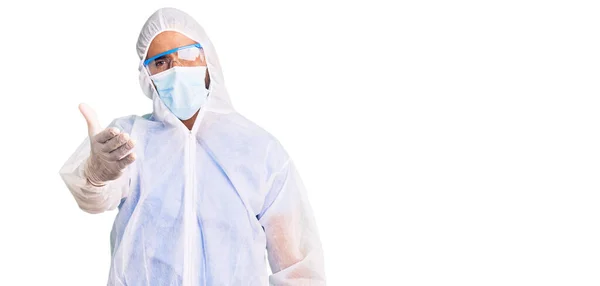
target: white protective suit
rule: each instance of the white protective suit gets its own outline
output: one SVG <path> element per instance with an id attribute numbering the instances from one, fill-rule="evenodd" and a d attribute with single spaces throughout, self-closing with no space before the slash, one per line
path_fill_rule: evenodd
<path id="1" fill-rule="evenodd" d="M 235 111 L 231 105 L 215 50 L 202 27 L 190 16 L 176 9 L 166 8 L 157 11 L 145 23 L 137 43 L 137 51 L 140 58 L 140 84 L 145 94 L 153 100 L 153 112 L 143 117 L 133 115 L 116 119 L 109 125 L 128 133 L 137 142 L 134 150 L 137 160 L 125 169 L 121 177 L 101 187 L 90 186 L 83 174 L 84 164 L 90 154 L 90 142 L 87 138 L 62 167 L 60 174 L 82 210 L 95 214 L 119 208 L 111 234 L 112 263 L 110 268 L 108 285 L 186 285 L 325 285 L 322 249 L 310 205 L 300 178 L 289 156 L 274 137 Z M 162 103 L 142 63 L 152 40 L 158 34 L 167 30 L 179 32 L 201 44 L 205 52 L 210 80 L 208 101 L 200 110 L 192 130 L 188 130 Z M 267 276 L 266 255 L 273 274 Z"/>

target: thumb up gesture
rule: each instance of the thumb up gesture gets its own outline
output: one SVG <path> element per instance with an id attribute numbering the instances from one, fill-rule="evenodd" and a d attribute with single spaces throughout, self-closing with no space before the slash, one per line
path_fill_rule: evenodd
<path id="1" fill-rule="evenodd" d="M 94 110 L 85 104 L 80 104 L 79 108 L 87 123 L 89 136 L 91 145 L 91 153 L 85 166 L 84 173 L 89 182 L 93 185 L 98 186 L 102 186 L 108 181 L 117 179 L 121 176 L 123 169 L 135 161 L 135 154 L 131 152 L 135 144 L 128 134 L 122 132 L 116 128 L 110 128 L 102 129 Z"/>

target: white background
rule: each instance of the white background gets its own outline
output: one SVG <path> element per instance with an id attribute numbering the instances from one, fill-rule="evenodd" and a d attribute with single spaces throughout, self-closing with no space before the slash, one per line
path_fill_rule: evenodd
<path id="1" fill-rule="evenodd" d="M 86 125 L 76 106 L 83 101 L 95 108 L 104 126 L 117 117 L 151 112 L 151 103 L 139 89 L 135 42 L 144 22 L 158 7 L 173 6 L 188 12 L 203 25 L 215 45 L 224 70 L 226 84 L 237 110 L 275 135 L 294 158 L 307 187 L 323 240 L 329 285 L 600 285 L 600 109 L 599 84 L 600 72 L 599 7 L 590 1 L 227 1 L 9 1 L 1 6 L 1 146 L 0 285 L 106 285 L 110 260 L 109 234 L 116 211 L 95 216 L 80 211 L 57 172 L 87 134 Z"/>

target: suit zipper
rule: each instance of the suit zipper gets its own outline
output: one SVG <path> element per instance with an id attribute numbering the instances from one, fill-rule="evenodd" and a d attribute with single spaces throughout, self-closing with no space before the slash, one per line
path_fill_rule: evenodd
<path id="1" fill-rule="evenodd" d="M 194 259 L 192 254 L 193 246 L 193 234 L 194 230 L 193 226 L 194 210 L 194 192 L 193 183 L 194 179 L 193 164 L 193 135 L 190 130 L 188 135 L 187 150 L 186 178 L 184 200 L 184 240 L 184 271 L 183 286 L 193 286 L 193 279 Z"/>

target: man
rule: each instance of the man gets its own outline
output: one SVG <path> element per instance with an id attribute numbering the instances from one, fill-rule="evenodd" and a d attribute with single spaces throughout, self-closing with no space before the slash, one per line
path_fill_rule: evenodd
<path id="1" fill-rule="evenodd" d="M 94 112 L 83 104 L 80 109 L 88 124 L 89 136 L 65 164 L 60 174 L 82 210 L 92 213 L 98 213 L 119 208 L 111 234 L 112 261 L 109 274 L 109 285 L 286 285 L 325 285 L 321 244 L 304 188 L 294 165 L 278 141 L 268 133 L 237 113 L 232 107 L 224 85 L 222 72 L 213 46 L 200 25 L 188 15 L 176 9 L 166 8 L 157 11 L 146 22 L 139 36 L 137 49 L 140 60 L 140 83 L 145 94 L 153 100 L 153 112 L 142 117 L 131 116 L 115 119 L 104 131 L 100 128 Z M 273 275 L 267 278 L 265 248 Z"/>

